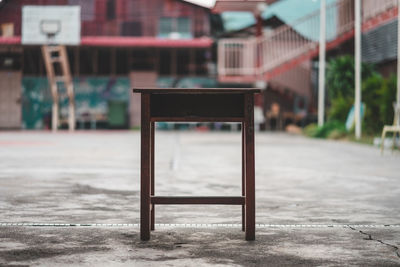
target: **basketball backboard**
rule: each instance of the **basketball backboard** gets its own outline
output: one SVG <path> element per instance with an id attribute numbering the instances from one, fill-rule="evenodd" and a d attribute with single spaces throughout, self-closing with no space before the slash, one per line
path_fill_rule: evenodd
<path id="1" fill-rule="evenodd" d="M 81 28 L 80 13 L 81 11 L 80 6 L 40 6 L 36 5 L 34 6 L 23 6 L 22 13 L 22 44 L 41 45 L 51 44 L 68 45 L 80 45 L 80 34 Z"/>

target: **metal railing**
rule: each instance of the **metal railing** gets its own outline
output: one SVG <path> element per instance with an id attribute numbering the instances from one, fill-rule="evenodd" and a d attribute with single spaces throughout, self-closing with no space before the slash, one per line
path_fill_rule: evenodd
<path id="1" fill-rule="evenodd" d="M 218 63 L 226 67 L 219 70 L 219 73 L 223 75 L 253 75 L 255 71 L 257 56 L 255 52 L 257 48 L 258 43 L 257 38 L 252 38 L 248 39 L 228 39 L 220 40 L 218 44 Z M 240 65 L 240 68 L 236 67 Z"/>
<path id="2" fill-rule="evenodd" d="M 265 33 L 263 37 L 242 38 L 228 39 L 221 39 L 218 43 L 218 75 L 223 76 L 258 76 L 268 72 L 285 63 L 308 53 L 315 52 L 318 46 L 320 19 L 320 11 L 318 10 L 289 24 L 283 25 L 270 32 Z M 327 16 L 326 27 L 326 34 L 328 43 L 353 30 L 354 26 L 354 0 L 339 0 L 338 2 L 328 5 L 326 12 Z M 378 15 L 383 12 L 397 6 L 397 0 L 363 0 L 363 19 L 366 20 Z"/>

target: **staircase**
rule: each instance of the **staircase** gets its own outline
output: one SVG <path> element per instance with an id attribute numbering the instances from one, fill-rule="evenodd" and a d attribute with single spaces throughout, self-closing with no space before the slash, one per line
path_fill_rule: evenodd
<path id="1" fill-rule="evenodd" d="M 218 78 L 220 82 L 231 83 L 251 83 L 261 80 L 267 81 L 279 75 L 292 69 L 307 60 L 318 55 L 320 15 L 319 10 L 288 25 L 283 25 L 270 32 L 266 33 L 262 37 L 222 39 L 218 41 Z M 326 12 L 327 16 L 326 27 L 327 42 L 326 46 L 327 50 L 331 50 L 354 36 L 354 0 L 339 0 L 336 2 L 327 6 Z M 368 31 L 396 18 L 397 16 L 397 0 L 362 0 L 362 28 L 364 32 Z"/>

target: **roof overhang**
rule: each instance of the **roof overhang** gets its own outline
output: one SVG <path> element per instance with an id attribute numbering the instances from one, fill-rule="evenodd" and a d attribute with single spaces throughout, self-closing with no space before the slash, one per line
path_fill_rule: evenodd
<path id="1" fill-rule="evenodd" d="M 19 36 L 14 36 L 12 37 L 0 37 L 0 45 L 17 45 L 21 44 L 21 37 Z"/>
<path id="2" fill-rule="evenodd" d="M 219 13 L 227 11 L 245 11 L 255 13 L 260 13 L 265 6 L 273 3 L 278 1 L 280 0 L 217 0 L 212 10 L 212 12 L 217 13 Z"/>
<path id="3" fill-rule="evenodd" d="M 81 38 L 81 45 L 86 46 L 100 46 L 123 47 L 154 47 L 177 48 L 208 48 L 212 46 L 213 42 L 211 38 L 206 37 L 190 39 L 164 39 L 153 37 L 119 37 L 101 36 L 91 37 L 87 36 Z"/>
<path id="4" fill-rule="evenodd" d="M 186 48 L 208 48 L 212 46 L 213 42 L 211 38 L 206 37 L 190 39 L 164 39 L 152 37 L 125 37 L 103 36 L 86 36 L 81 38 L 81 46 L 92 46 L 115 47 L 143 47 Z M 0 45 L 14 45 L 21 44 L 21 39 L 20 35 L 15 37 L 0 37 Z"/>

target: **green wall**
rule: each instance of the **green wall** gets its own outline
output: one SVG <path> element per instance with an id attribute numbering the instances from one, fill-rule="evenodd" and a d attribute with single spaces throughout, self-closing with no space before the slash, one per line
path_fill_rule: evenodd
<path id="1" fill-rule="evenodd" d="M 76 113 L 77 119 L 81 116 L 85 116 L 85 114 L 98 115 L 96 116 L 107 118 L 108 108 L 108 102 L 114 100 L 126 102 L 128 107 L 130 91 L 130 82 L 128 77 L 108 78 L 110 77 L 84 77 L 74 79 L 75 100 L 76 108 Z M 47 78 L 41 77 L 24 77 L 22 80 L 22 94 L 23 98 L 22 105 L 22 129 L 47 129 L 50 125 L 52 100 Z M 60 113 L 60 117 L 67 117 L 68 111 L 68 100 L 65 89 L 61 83 L 59 87 Z"/>
<path id="2" fill-rule="evenodd" d="M 78 122 L 80 117 L 84 117 L 88 115 L 94 115 L 98 118 L 108 121 L 109 106 L 110 108 L 110 126 L 113 127 L 112 123 L 120 125 L 122 117 L 128 113 L 131 90 L 129 77 L 82 77 L 80 78 L 74 78 L 75 102 L 76 117 Z M 22 80 L 22 129 L 45 129 L 50 128 L 52 99 L 48 83 L 47 78 L 43 77 L 34 77 L 24 76 Z M 207 88 L 218 87 L 216 80 L 208 77 L 192 77 L 188 76 L 183 78 L 165 77 L 159 77 L 157 81 L 157 86 L 162 87 L 182 87 L 186 88 L 195 87 L 203 87 Z M 68 114 L 68 100 L 65 89 L 60 83 L 59 90 L 60 118 L 66 118 Z M 127 111 L 123 114 L 122 107 Z"/>

